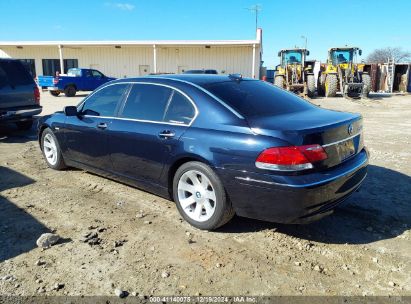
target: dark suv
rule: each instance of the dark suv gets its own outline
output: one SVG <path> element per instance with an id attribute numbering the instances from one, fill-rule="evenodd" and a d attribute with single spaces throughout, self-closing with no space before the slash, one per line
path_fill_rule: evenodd
<path id="1" fill-rule="evenodd" d="M 33 116 L 41 113 L 42 109 L 40 105 L 40 93 L 38 88 L 30 73 L 28 71 L 19 60 L 0 58 L 0 125 L 11 122 L 16 124 L 19 129 L 25 130 L 30 129 L 33 123 Z"/>

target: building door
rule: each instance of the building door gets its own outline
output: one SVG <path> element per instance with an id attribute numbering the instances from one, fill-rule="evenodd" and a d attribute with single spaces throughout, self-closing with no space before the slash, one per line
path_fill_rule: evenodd
<path id="1" fill-rule="evenodd" d="M 139 65 L 139 75 L 142 76 L 148 75 L 150 72 L 150 66 L 148 65 Z"/>
<path id="2" fill-rule="evenodd" d="M 182 74 L 183 73 L 188 69 L 187 66 L 178 66 L 178 74 Z"/>

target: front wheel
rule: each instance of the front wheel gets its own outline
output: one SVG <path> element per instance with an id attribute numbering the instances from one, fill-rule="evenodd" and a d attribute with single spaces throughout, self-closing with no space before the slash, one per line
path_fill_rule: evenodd
<path id="1" fill-rule="evenodd" d="M 284 77 L 282 76 L 275 76 L 274 82 L 274 86 L 275 84 L 276 86 L 281 88 L 284 89 Z"/>
<path id="2" fill-rule="evenodd" d="M 57 170 L 61 170 L 66 168 L 57 139 L 53 132 L 52 132 L 50 128 L 46 128 L 43 132 L 41 136 L 41 147 L 43 154 L 48 166 L 53 169 Z"/>
<path id="3" fill-rule="evenodd" d="M 60 95 L 60 91 L 49 91 L 52 96 L 57 97 Z"/>
<path id="4" fill-rule="evenodd" d="M 210 167 L 200 162 L 189 162 L 182 165 L 175 174 L 173 181 L 173 192 L 174 200 L 181 215 L 188 223 L 197 228 L 205 230 L 213 230 L 227 223 L 234 215 L 234 211 L 219 177 L 213 171 Z"/>
<path id="5" fill-rule="evenodd" d="M 307 75 L 307 93 L 308 97 L 313 98 L 315 94 L 315 79 L 314 75 Z"/>
<path id="6" fill-rule="evenodd" d="M 337 92 L 338 82 L 338 80 L 337 75 L 333 74 L 328 74 L 325 80 L 325 96 L 328 97 L 335 97 Z"/>
<path id="7" fill-rule="evenodd" d="M 362 96 L 364 97 L 368 97 L 371 90 L 371 78 L 369 74 L 363 74 L 362 77 L 363 89 Z"/>

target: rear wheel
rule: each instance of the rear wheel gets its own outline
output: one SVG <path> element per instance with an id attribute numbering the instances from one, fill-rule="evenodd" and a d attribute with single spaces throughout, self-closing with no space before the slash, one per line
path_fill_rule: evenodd
<path id="1" fill-rule="evenodd" d="M 76 94 L 76 89 L 75 87 L 71 85 L 71 86 L 66 87 L 64 91 L 65 95 L 68 97 L 74 97 Z"/>
<path id="2" fill-rule="evenodd" d="M 283 89 L 284 87 L 284 77 L 282 76 L 275 76 L 274 85 L 275 85 Z"/>
<path id="3" fill-rule="evenodd" d="M 337 75 L 333 74 L 328 74 L 325 80 L 325 96 L 328 97 L 335 97 L 337 92 L 338 80 Z"/>
<path id="4" fill-rule="evenodd" d="M 61 170 L 67 167 L 64 162 L 58 142 L 56 137 L 50 128 L 46 128 L 43 132 L 41 136 L 41 148 L 46 161 L 48 166 L 53 169 L 57 170 Z"/>
<path id="5" fill-rule="evenodd" d="M 33 120 L 31 119 L 29 120 L 28 120 L 16 122 L 16 125 L 19 130 L 27 130 L 31 129 L 31 128 L 33 124 Z"/>
<path id="6" fill-rule="evenodd" d="M 315 94 L 315 79 L 314 75 L 307 75 L 307 93 L 308 97 L 313 98 Z"/>
<path id="7" fill-rule="evenodd" d="M 173 181 L 173 192 L 174 200 L 181 215 L 188 223 L 197 228 L 205 230 L 213 230 L 227 223 L 234 215 L 234 211 L 229 200 L 226 195 L 225 190 L 219 178 L 210 167 L 200 162 L 187 162 L 180 167 L 175 174 Z"/>
<path id="8" fill-rule="evenodd" d="M 56 97 L 60 95 L 60 91 L 49 91 L 52 96 Z"/>
<path id="9" fill-rule="evenodd" d="M 363 74 L 362 77 L 363 88 L 363 92 L 362 93 L 363 97 L 368 97 L 371 90 L 371 78 L 369 74 Z"/>

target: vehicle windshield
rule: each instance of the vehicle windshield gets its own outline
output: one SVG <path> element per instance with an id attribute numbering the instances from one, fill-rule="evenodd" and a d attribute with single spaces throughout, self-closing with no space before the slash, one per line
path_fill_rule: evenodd
<path id="1" fill-rule="evenodd" d="M 204 84 L 203 87 L 234 109 L 246 118 L 278 115 L 302 111 L 312 109 L 313 105 L 289 92 L 278 88 L 266 82 L 254 80 L 243 80 L 241 81 L 227 81 L 208 84 Z"/>
<path id="2" fill-rule="evenodd" d="M 283 59 L 283 64 L 284 66 L 288 64 L 293 64 L 297 63 L 297 64 L 302 62 L 302 53 L 298 51 L 286 51 L 282 53 Z"/>
<path id="3" fill-rule="evenodd" d="M 73 69 L 69 69 L 67 73 L 68 76 L 76 77 L 80 77 L 81 75 L 81 70 L 76 68 L 71 68 Z"/>
<path id="4" fill-rule="evenodd" d="M 353 50 L 333 50 L 331 53 L 331 58 L 333 65 L 337 65 L 343 63 L 348 63 L 353 61 Z"/>

